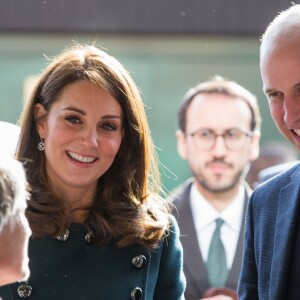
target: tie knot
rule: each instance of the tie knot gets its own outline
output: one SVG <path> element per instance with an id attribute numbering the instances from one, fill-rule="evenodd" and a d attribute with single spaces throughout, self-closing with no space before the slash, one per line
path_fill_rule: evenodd
<path id="1" fill-rule="evenodd" d="M 216 229 L 220 229 L 223 224 L 224 224 L 224 220 L 220 218 L 217 218 L 215 221 L 216 225 Z"/>

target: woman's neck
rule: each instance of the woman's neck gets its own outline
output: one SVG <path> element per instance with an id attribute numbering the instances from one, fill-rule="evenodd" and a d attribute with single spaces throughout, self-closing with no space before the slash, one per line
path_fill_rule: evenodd
<path id="1" fill-rule="evenodd" d="M 89 215 L 90 211 L 90 209 L 88 208 L 84 209 L 78 209 L 73 211 L 71 215 L 71 222 L 74 223 L 84 223 L 87 219 Z"/>
<path id="2" fill-rule="evenodd" d="M 67 203 L 71 211 L 72 222 L 77 223 L 83 223 L 87 218 L 89 214 L 90 209 L 93 205 L 95 197 L 96 191 L 95 189 L 88 189 L 70 188 L 58 189 L 54 190 L 56 195 L 60 198 Z"/>

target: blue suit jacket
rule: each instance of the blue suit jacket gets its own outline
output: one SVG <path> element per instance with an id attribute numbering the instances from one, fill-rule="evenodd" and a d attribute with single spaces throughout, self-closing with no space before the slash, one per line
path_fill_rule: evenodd
<path id="1" fill-rule="evenodd" d="M 300 172 L 300 163 L 290 169 L 274 177 L 257 187 L 250 198 L 249 203 L 246 220 L 244 246 L 244 254 L 241 273 L 238 290 L 240 300 L 247 299 L 256 300 L 254 299 L 273 300 L 286 299 L 289 273 L 289 266 L 293 248 L 293 241 L 296 231 L 298 222 L 300 183 L 299 184 Z"/>

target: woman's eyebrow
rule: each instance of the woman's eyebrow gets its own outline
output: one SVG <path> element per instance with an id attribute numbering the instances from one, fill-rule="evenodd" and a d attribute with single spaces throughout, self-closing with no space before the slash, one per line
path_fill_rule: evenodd
<path id="1" fill-rule="evenodd" d="M 62 110 L 68 110 L 73 111 L 79 113 L 83 115 L 86 115 L 86 112 L 78 108 L 74 107 L 66 107 Z"/>
<path id="2" fill-rule="evenodd" d="M 66 107 L 62 109 L 64 110 L 68 110 L 76 112 L 85 116 L 87 115 L 86 112 L 81 109 L 74 107 L 70 106 L 72 107 Z M 111 119 L 115 118 L 117 119 L 121 119 L 122 117 L 118 115 L 105 115 L 101 118 L 104 119 Z"/>

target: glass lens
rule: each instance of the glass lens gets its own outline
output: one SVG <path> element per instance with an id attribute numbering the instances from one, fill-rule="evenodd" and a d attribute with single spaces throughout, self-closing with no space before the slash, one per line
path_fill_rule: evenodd
<path id="1" fill-rule="evenodd" d="M 229 150 L 237 150 L 241 148 L 245 144 L 246 136 L 247 138 L 247 133 L 235 128 L 236 129 L 230 129 L 226 131 L 223 135 L 226 145 Z"/>
<path id="2" fill-rule="evenodd" d="M 217 137 L 222 137 L 228 150 L 239 150 L 244 145 L 246 138 L 251 135 L 237 128 L 234 128 L 226 130 L 223 134 L 218 134 L 213 131 L 213 130 L 205 128 L 203 128 L 191 134 L 189 134 L 193 137 L 197 147 L 202 150 L 210 150 L 214 145 Z"/>

